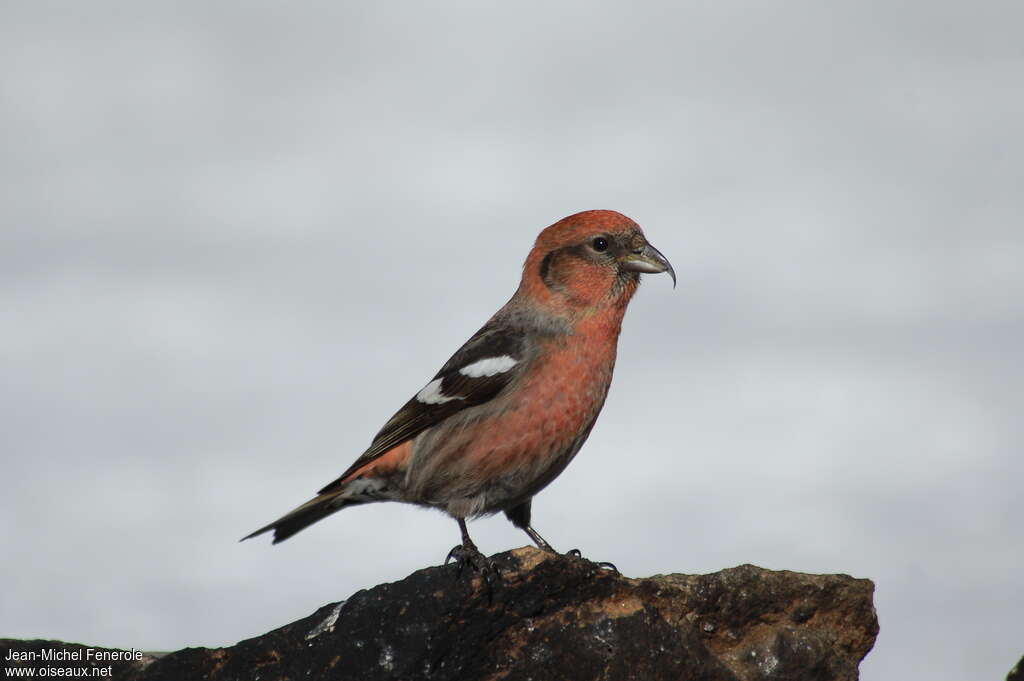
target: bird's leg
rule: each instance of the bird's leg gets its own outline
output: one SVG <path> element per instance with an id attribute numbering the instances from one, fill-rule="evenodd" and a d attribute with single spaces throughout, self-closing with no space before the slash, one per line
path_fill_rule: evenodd
<path id="1" fill-rule="evenodd" d="M 532 498 L 527 500 L 511 508 L 505 510 L 505 514 L 514 526 L 524 530 L 535 544 L 542 550 L 558 555 L 559 552 L 552 547 L 532 526 L 530 522 L 532 505 Z"/>
<path id="2" fill-rule="evenodd" d="M 527 499 L 526 501 L 505 510 L 505 514 L 514 526 L 524 530 L 533 542 L 542 550 L 557 555 L 562 555 L 548 543 L 532 526 L 531 521 L 532 499 Z M 598 566 L 604 569 L 608 569 L 618 572 L 614 564 L 606 562 L 597 562 Z M 577 549 L 569 550 L 565 555 L 581 559 L 583 558 L 581 552 Z"/>
<path id="3" fill-rule="evenodd" d="M 459 577 L 467 564 L 482 575 L 489 587 L 493 577 L 497 576 L 497 570 L 486 555 L 480 552 L 470 537 L 466 523 L 464 518 L 456 518 L 461 532 L 462 544 L 453 548 L 446 557 L 445 564 L 452 560 L 456 561 L 458 568 L 457 575 Z"/>
<path id="4" fill-rule="evenodd" d="M 522 528 L 540 549 L 558 555 L 562 555 L 549 544 L 531 525 Z M 613 571 L 618 572 L 616 566 L 612 563 L 603 561 L 594 563 L 600 568 Z M 570 549 L 564 555 L 580 559 L 584 559 L 579 549 Z"/>
<path id="5" fill-rule="evenodd" d="M 526 527 L 522 528 L 539 548 L 550 553 L 559 554 L 532 526 L 528 525 Z"/>

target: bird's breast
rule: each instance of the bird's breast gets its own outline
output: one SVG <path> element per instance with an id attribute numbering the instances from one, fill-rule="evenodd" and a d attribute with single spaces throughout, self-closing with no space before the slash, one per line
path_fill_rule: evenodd
<path id="1" fill-rule="evenodd" d="M 529 450 L 544 454 L 568 445 L 581 431 L 589 426 L 603 405 L 611 381 L 616 351 L 614 343 L 595 342 L 589 338 L 573 335 L 547 349 L 523 379 L 523 387 L 516 404 L 511 407 L 520 413 L 522 427 L 531 439 Z"/>
<path id="2" fill-rule="evenodd" d="M 425 502 L 443 504 L 454 498 L 472 498 L 477 512 L 494 512 L 508 500 L 532 496 L 561 472 L 586 438 L 605 400 L 614 369 L 618 325 L 579 324 L 573 333 L 547 337 L 539 345 L 527 371 L 507 388 L 507 392 L 481 408 L 478 413 L 462 412 L 416 440 L 413 468 L 409 472 L 410 489 Z"/>

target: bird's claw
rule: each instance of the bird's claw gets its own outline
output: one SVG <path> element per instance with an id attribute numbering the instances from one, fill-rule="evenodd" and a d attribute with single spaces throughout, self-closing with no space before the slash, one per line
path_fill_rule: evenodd
<path id="1" fill-rule="evenodd" d="M 457 545 L 451 549 L 447 555 L 443 564 L 447 566 L 451 561 L 455 560 L 459 565 L 461 569 L 463 546 L 461 545 Z"/>
<path id="2" fill-rule="evenodd" d="M 491 560 L 474 546 L 457 545 L 451 549 L 445 560 L 445 565 L 454 560 L 457 566 L 456 579 L 460 579 L 464 568 L 468 566 L 481 575 L 489 590 L 493 586 L 493 582 L 500 578 L 500 574 Z"/>
<path id="3" fill-rule="evenodd" d="M 592 561 L 599 569 L 606 570 L 616 573 L 619 573 L 618 569 L 613 563 L 604 561 Z M 582 560 L 586 560 L 579 549 L 571 549 L 564 554 L 564 555 Z"/>

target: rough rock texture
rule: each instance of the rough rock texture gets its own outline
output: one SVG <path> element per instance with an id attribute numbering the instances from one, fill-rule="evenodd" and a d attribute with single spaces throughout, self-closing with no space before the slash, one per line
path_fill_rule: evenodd
<path id="1" fill-rule="evenodd" d="M 615 679 L 731 681 L 857 679 L 857 666 L 873 645 L 878 628 L 872 601 L 873 583 L 843 575 L 814 575 L 770 571 L 746 565 L 703 576 L 671 575 L 631 580 L 581 559 L 551 556 L 534 549 L 520 549 L 493 557 L 503 576 L 492 590 L 477 576 L 457 578 L 455 566 L 427 568 L 397 582 L 358 592 L 346 601 L 325 606 L 309 617 L 225 649 L 190 648 L 114 668 L 113 679 L 134 681 L 356 679 L 363 681 L 403 679 L 516 681 Z M 69 645 L 56 642 L 0 641 L 0 647 L 28 650 Z M 54 666 L 67 663 L 5 662 L 4 665 Z"/>

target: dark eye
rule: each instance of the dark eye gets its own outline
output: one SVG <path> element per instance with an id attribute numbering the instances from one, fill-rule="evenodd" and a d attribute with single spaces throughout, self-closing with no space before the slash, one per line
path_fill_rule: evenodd
<path id="1" fill-rule="evenodd" d="M 606 251 L 609 245 L 607 239 L 600 237 L 596 237 L 592 242 L 592 246 L 595 251 L 602 252 Z"/>

